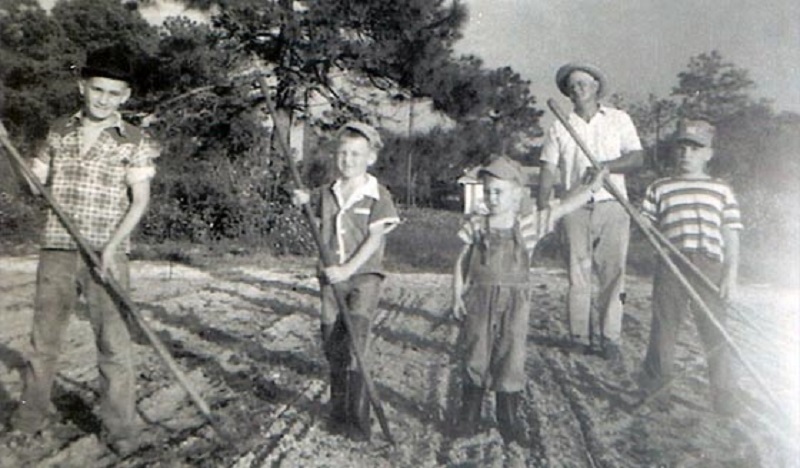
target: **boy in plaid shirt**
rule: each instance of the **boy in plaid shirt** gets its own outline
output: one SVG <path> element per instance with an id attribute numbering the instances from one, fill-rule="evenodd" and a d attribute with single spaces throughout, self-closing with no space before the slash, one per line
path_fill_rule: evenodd
<path id="1" fill-rule="evenodd" d="M 100 271 L 93 271 L 79 252 L 75 243 L 52 210 L 48 214 L 41 245 L 30 350 L 23 374 L 24 387 L 20 404 L 11 421 L 15 430 L 33 435 L 46 428 L 57 414 L 50 397 L 63 333 L 80 290 L 87 300 L 90 320 L 95 333 L 100 381 L 99 415 L 103 425 L 105 439 L 113 450 L 121 454 L 132 451 L 136 445 L 138 425 L 135 419 L 135 387 L 130 334 L 119 307 L 103 286 L 101 278 L 111 275 L 127 290 L 129 283 L 129 236 L 144 214 L 150 198 L 150 181 L 156 172 L 152 161 L 160 154 L 156 145 L 137 128 L 123 121 L 118 109 L 130 96 L 131 67 L 125 51 L 114 46 L 90 52 L 78 83 L 83 102 L 80 112 L 58 119 L 51 128 L 44 145 L 32 161 L 31 168 L 36 177 L 48 187 L 54 199 L 102 260 Z"/>

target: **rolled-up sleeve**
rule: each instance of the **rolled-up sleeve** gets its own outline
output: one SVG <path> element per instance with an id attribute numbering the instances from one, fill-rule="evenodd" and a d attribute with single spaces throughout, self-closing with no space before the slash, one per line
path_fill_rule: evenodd
<path id="1" fill-rule="evenodd" d="M 384 225 L 385 233 L 387 233 L 394 229 L 400 222 L 400 218 L 399 217 L 391 196 L 388 191 L 387 191 L 382 188 L 380 190 L 380 198 L 375 203 L 370 213 L 369 220 L 369 227 L 371 228 L 381 224 Z"/>
<path id="2" fill-rule="evenodd" d="M 156 168 L 154 162 L 161 154 L 161 147 L 156 141 L 149 138 L 143 138 L 132 156 L 130 165 L 126 172 L 126 183 L 130 186 L 152 179 L 156 173 Z"/>

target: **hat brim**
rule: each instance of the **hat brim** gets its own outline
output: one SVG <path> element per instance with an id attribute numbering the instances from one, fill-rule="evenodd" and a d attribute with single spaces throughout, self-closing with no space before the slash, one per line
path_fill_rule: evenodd
<path id="1" fill-rule="evenodd" d="M 687 141 L 697 145 L 701 147 L 707 147 L 711 146 L 709 142 L 702 139 L 698 137 L 686 134 L 680 134 L 676 136 L 675 135 L 674 140 L 677 144 L 682 141 Z"/>
<path id="2" fill-rule="evenodd" d="M 567 83 L 569 76 L 575 71 L 582 71 L 587 73 L 596 79 L 599 83 L 597 94 L 598 98 L 601 98 L 605 96 L 607 92 L 607 80 L 604 73 L 598 68 L 589 64 L 571 63 L 563 66 L 557 71 L 556 78 L 556 84 L 563 95 L 568 96 L 570 95 Z"/>

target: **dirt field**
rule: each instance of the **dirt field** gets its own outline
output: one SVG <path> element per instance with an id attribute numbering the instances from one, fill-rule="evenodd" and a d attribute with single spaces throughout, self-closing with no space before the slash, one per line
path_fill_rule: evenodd
<path id="1" fill-rule="evenodd" d="M 456 404 L 459 385 L 456 325 L 444 319 L 449 299 L 448 275 L 392 275 L 388 278 L 377 324 L 371 368 L 397 445 L 392 448 L 381 436 L 375 417 L 372 442 L 354 442 L 326 431 L 327 369 L 318 345 L 317 286 L 311 269 L 296 262 L 277 261 L 259 266 L 227 265 L 223 258 L 212 267 L 196 268 L 162 262 L 133 263 L 134 300 L 226 430 L 235 435 L 237 446 L 225 445 L 213 432 L 147 344 L 136 345 L 138 412 L 149 427 L 139 450 L 122 461 L 98 441 L 99 422 L 92 412 L 97 375 L 92 334 L 79 309 L 66 335 L 54 400 L 63 420 L 37 438 L 26 441 L 6 432 L 0 435 L 0 466 L 53 466 L 108 467 L 112 466 L 339 467 L 523 466 L 540 467 L 800 467 L 797 443 L 799 414 L 798 292 L 750 286 L 741 293 L 747 320 L 734 313 L 729 328 L 744 353 L 767 382 L 781 409 L 777 411 L 742 366 L 736 368 L 748 410 L 738 419 L 722 419 L 709 410 L 704 358 L 692 324 L 684 324 L 677 363 L 684 373 L 673 385 L 672 410 L 665 412 L 639 402 L 634 379 L 644 353 L 649 330 L 650 284 L 646 279 L 630 278 L 624 329 L 624 367 L 614 368 L 597 356 L 576 356 L 563 351 L 565 278 L 560 271 L 536 270 L 532 284 L 534 300 L 529 332 L 527 404 L 523 407 L 532 438 L 527 446 L 504 445 L 494 425 L 492 398 L 487 395 L 483 417 L 484 433 L 468 439 L 451 439 L 445 434 Z M 0 258 L 0 421 L 5 422 L 20 395 L 20 374 L 31 322 L 36 256 Z"/>

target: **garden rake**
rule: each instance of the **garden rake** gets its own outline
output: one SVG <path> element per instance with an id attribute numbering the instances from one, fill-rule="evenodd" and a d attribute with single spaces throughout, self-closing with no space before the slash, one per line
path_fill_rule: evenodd
<path id="1" fill-rule="evenodd" d="M 391 434 L 382 404 L 379 398 L 371 377 L 365 365 L 358 339 L 354 333 L 349 334 L 357 365 L 363 376 L 368 398 L 373 406 L 382 431 L 387 440 L 394 446 L 395 442 Z M 260 75 L 259 81 L 269 114 L 273 121 L 273 126 L 278 142 L 278 146 L 288 164 L 293 182 L 299 188 L 303 188 L 304 186 L 291 152 L 287 145 L 287 141 L 278 123 L 277 114 L 274 104 L 269 92 L 269 87 L 265 75 Z M 309 225 L 321 258 L 323 265 L 327 267 L 336 264 L 333 255 L 327 247 L 315 222 L 315 217 L 310 205 L 307 203 L 303 205 L 303 211 Z M 336 302 L 348 329 L 352 330 L 352 319 L 341 290 L 337 285 L 333 284 L 333 290 Z"/>
<path id="2" fill-rule="evenodd" d="M 89 245 L 80 232 L 48 191 L 28 167 L 10 140 L 6 129 L 0 121 L 0 142 L 5 149 L 16 172 L 36 189 L 73 239 L 78 246 L 78 250 L 87 263 L 91 266 L 96 277 L 114 299 L 141 330 L 153 347 L 159 357 L 173 375 L 179 384 L 187 393 L 194 404 L 210 424 L 214 431 L 224 440 L 229 443 L 235 443 L 232 437 L 226 433 L 213 416 L 207 403 L 196 391 L 187 377 L 180 369 L 172 356 L 163 343 L 153 331 L 119 283 L 110 275 L 99 275 L 101 261 L 97 254 Z"/>
<path id="3" fill-rule="evenodd" d="M 713 314 L 692 285 L 688 281 L 675 264 L 662 245 L 669 245 L 670 252 L 678 252 L 677 248 L 673 246 L 660 232 L 643 219 L 641 215 L 613 183 L 606 178 L 605 187 L 619 202 L 656 251 L 659 257 L 684 288 L 692 300 L 718 331 L 730 347 L 733 353 L 760 387 L 770 402 L 779 412 L 783 411 L 781 406 L 756 370 L 744 356 L 741 351 L 725 328 Z M 569 122 L 567 116 L 553 98 L 548 100 L 548 105 L 556 117 L 566 129 L 595 169 L 602 170 L 599 162 L 580 136 Z M 683 256 L 685 262 L 690 262 Z"/>

